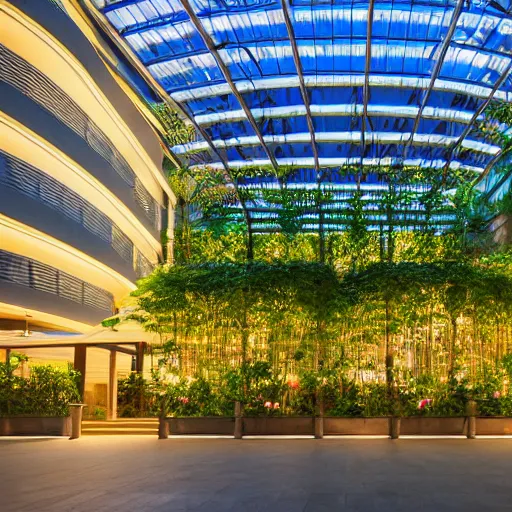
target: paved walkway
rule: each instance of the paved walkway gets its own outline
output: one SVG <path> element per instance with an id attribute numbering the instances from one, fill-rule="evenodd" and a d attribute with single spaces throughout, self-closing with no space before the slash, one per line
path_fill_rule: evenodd
<path id="1" fill-rule="evenodd" d="M 160 441 L 152 437 L 87 437 L 76 441 L 56 439 L 41 441 L 0 441 L 0 511 L 5 512 L 135 511 L 204 512 L 231 511 L 325 512 L 342 511 L 386 512 L 447 511 L 512 511 L 512 440 L 360 440 L 264 440 L 172 439 Z"/>

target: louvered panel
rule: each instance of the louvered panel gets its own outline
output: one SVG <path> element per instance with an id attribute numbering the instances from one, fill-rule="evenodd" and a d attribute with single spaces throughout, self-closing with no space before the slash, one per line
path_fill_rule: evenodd
<path id="1" fill-rule="evenodd" d="M 107 216 L 106 216 L 96 208 L 89 204 L 84 204 L 83 209 L 83 223 L 84 227 L 108 243 L 112 245 L 112 236 L 113 224 Z"/>
<path id="2" fill-rule="evenodd" d="M 0 179 L 3 185 L 4 185 L 19 191 L 31 197 L 35 198 L 39 198 L 39 180 L 31 179 L 33 178 L 28 167 L 24 162 L 1 151 L 0 152 Z"/>
<path id="3" fill-rule="evenodd" d="M 135 183 L 134 193 L 136 201 L 141 207 L 157 230 L 161 229 L 160 220 L 160 215 L 158 211 L 161 208 L 145 188 L 142 184 L 139 179 L 136 178 Z"/>
<path id="4" fill-rule="evenodd" d="M 137 254 L 136 271 L 137 277 L 141 278 L 146 276 L 150 274 L 154 269 L 154 265 L 144 256 L 138 252 Z"/>
<path id="5" fill-rule="evenodd" d="M 0 250 L 0 280 L 14 283 L 67 299 L 83 305 L 102 310 L 109 315 L 113 310 L 114 302 L 112 294 L 107 291 L 43 263 L 29 258 L 6 251 Z"/>
<path id="6" fill-rule="evenodd" d="M 5 281 L 12 282 L 26 287 L 30 287 L 30 261 L 21 257 L 17 258 L 13 258 L 11 253 L 0 250 L 0 280 Z"/>
<path id="7" fill-rule="evenodd" d="M 83 282 L 72 277 L 65 273 L 61 273 L 59 280 L 59 295 L 64 298 L 82 304 L 83 302 Z"/>
<path id="8" fill-rule="evenodd" d="M 87 306 L 100 309 L 109 310 L 113 313 L 113 303 L 112 296 L 100 288 L 95 286 L 88 283 L 83 283 L 83 304 Z"/>
<path id="9" fill-rule="evenodd" d="M 133 262 L 133 245 L 128 237 L 114 224 L 112 227 L 112 246 L 117 253 L 121 255 L 124 260 Z"/>
<path id="10" fill-rule="evenodd" d="M 98 209 L 67 187 L 56 180 L 27 163 L 7 153 L 0 151 L 0 185 L 8 187 L 39 201 L 79 224 L 112 246 L 115 251 L 127 262 L 133 264 L 133 244 L 109 218 Z M 117 232 L 116 239 L 114 243 L 113 230 Z"/>
<path id="11" fill-rule="evenodd" d="M 136 178 L 135 174 L 127 162 L 112 142 L 103 132 L 70 97 L 42 73 L 23 59 L 0 44 L 0 78 L 36 102 L 85 140 L 90 147 L 112 166 L 117 173 L 128 185 L 134 189 L 134 195 L 139 204 L 142 196 L 149 197 L 148 201 L 155 203 L 148 191 Z M 158 223 L 158 217 L 151 208 L 142 207 L 156 228 L 160 229 Z"/>
<path id="12" fill-rule="evenodd" d="M 32 260 L 30 261 L 30 287 L 44 292 L 51 293 L 55 295 L 59 295 L 59 289 L 58 282 L 59 278 L 58 274 L 58 270 L 45 264 Z"/>
<path id="13" fill-rule="evenodd" d="M 8 83 L 39 104 L 86 141 L 97 152 L 115 168 L 116 172 L 132 187 L 135 174 L 121 155 L 115 148 L 111 142 L 78 105 L 63 91 L 42 73 L 23 59 L 3 46 L 0 46 L 0 77 Z"/>

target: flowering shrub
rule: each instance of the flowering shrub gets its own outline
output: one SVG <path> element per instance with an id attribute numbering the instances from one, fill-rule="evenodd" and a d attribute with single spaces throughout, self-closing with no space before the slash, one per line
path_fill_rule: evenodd
<path id="1" fill-rule="evenodd" d="M 231 410 L 227 410 L 223 407 L 221 395 L 215 391 L 210 383 L 203 378 L 195 378 L 191 379 L 181 379 L 174 383 L 167 386 L 166 393 L 164 397 L 167 414 L 173 416 L 213 416 L 228 415 L 232 414 Z"/>
<path id="2" fill-rule="evenodd" d="M 380 382 L 361 383 L 350 379 L 340 371 L 325 370 L 301 372 L 296 375 L 286 375 L 279 373 L 267 362 L 260 361 L 233 369 L 211 381 L 203 377 L 181 378 L 172 374 L 163 382 L 148 382 L 138 376 L 131 376 L 129 381 L 143 391 L 143 402 L 149 414 L 158 415 L 158 405 L 164 403 L 167 416 L 234 416 L 234 402 L 239 401 L 243 404 L 245 416 L 312 416 L 318 413 L 318 407 L 322 402 L 326 416 L 355 417 L 374 417 L 394 415 L 409 416 L 465 416 L 468 400 L 476 400 L 478 408 L 478 414 L 486 416 L 512 416 L 512 398 L 506 385 L 508 373 L 501 368 L 496 371 L 489 369 L 472 384 L 462 372 L 450 379 L 437 378 L 431 375 L 404 378 L 397 376 L 392 387 Z M 128 390 L 124 384 L 120 389 L 126 398 Z"/>

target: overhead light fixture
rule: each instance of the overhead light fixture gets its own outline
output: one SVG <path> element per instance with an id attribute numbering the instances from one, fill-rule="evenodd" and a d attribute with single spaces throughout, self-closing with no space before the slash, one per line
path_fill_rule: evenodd
<path id="1" fill-rule="evenodd" d="M 25 329 L 22 335 L 22 337 L 30 337 L 32 334 L 29 330 L 28 318 L 30 317 L 31 319 L 31 315 L 26 314 L 25 325 Z"/>

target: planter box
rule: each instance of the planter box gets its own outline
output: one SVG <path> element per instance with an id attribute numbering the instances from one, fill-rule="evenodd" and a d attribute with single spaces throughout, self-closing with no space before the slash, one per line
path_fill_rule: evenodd
<path id="1" fill-rule="evenodd" d="M 0 418 L 0 436 L 69 436 L 71 433 L 71 417 L 13 417 L 11 418 Z"/>
<path id="2" fill-rule="evenodd" d="M 243 417 L 243 435 L 314 435 L 314 417 Z M 69 435 L 71 424 L 69 418 L 0 418 L 0 435 Z M 402 417 L 400 435 L 466 435 L 468 423 L 466 417 Z M 234 433 L 235 417 L 191 417 L 189 418 L 167 418 L 171 435 L 223 435 L 232 436 Z M 324 435 L 381 435 L 388 436 L 390 432 L 390 417 L 359 418 L 324 417 Z M 512 417 L 478 417 L 476 423 L 476 435 L 501 435 L 512 434 Z"/>
<path id="3" fill-rule="evenodd" d="M 401 424 L 400 435 L 466 435 L 468 422 L 465 417 L 403 417 L 401 420 Z"/>
<path id="4" fill-rule="evenodd" d="M 390 428 L 389 423 L 390 419 L 386 417 L 356 418 L 334 417 L 324 417 L 324 435 L 389 435 Z"/>
<path id="5" fill-rule="evenodd" d="M 512 418 L 508 417 L 478 417 L 476 421 L 476 435 L 505 435 L 512 434 Z"/>
<path id="6" fill-rule="evenodd" d="M 167 421 L 169 424 L 169 433 L 172 435 L 233 435 L 235 421 L 234 417 L 189 417 L 187 418 L 168 418 Z"/>
<path id="7" fill-rule="evenodd" d="M 243 417 L 243 435 L 314 435 L 314 417 Z"/>

